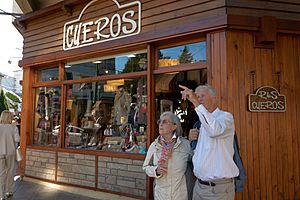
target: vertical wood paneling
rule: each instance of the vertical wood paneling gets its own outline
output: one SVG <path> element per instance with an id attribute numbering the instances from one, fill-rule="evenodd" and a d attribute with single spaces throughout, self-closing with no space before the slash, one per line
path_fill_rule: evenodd
<path id="1" fill-rule="evenodd" d="M 21 139 L 20 143 L 21 147 L 21 151 L 24 158 L 26 155 L 26 145 L 30 143 L 32 140 L 31 135 L 28 130 L 31 130 L 31 121 L 32 117 L 31 109 L 33 105 L 31 100 L 32 98 L 32 94 L 30 91 L 33 74 L 32 70 L 29 69 L 31 68 L 25 68 L 27 69 L 23 69 L 23 82 L 22 89 L 23 93 L 22 98 L 22 119 L 25 119 L 21 121 L 21 133 L 20 137 Z M 25 163 L 26 159 L 23 159 L 19 164 L 19 173 L 23 175 L 24 175 L 25 169 Z"/>
<path id="2" fill-rule="evenodd" d="M 220 94 L 220 103 L 223 109 L 226 110 L 228 109 L 227 104 L 228 106 L 228 92 L 227 87 L 228 89 L 227 82 L 227 76 L 223 76 L 223 74 L 227 74 L 227 67 L 223 65 L 227 65 L 227 57 L 226 52 L 228 52 L 224 49 L 226 49 L 226 34 L 225 32 L 221 32 L 220 35 L 219 40 L 220 38 L 220 52 L 221 50 L 220 58 L 222 66 L 220 70 L 220 90 L 218 90 L 222 92 L 222 94 Z"/>
<path id="3" fill-rule="evenodd" d="M 252 150 L 252 146 L 248 146 L 247 143 L 247 137 L 244 137 L 250 135 L 249 132 L 250 131 L 247 125 L 248 123 L 247 116 L 247 112 L 241 112 L 240 115 L 240 119 L 242 119 L 240 124 L 239 137 L 240 152 L 244 159 L 243 158 L 244 164 L 245 166 L 249 166 L 249 164 L 253 158 L 252 158 L 251 154 Z M 243 110 L 248 107 L 245 100 L 245 96 L 243 95 L 246 91 L 246 89 L 251 88 L 245 84 L 247 83 L 247 80 L 249 80 L 249 72 L 242 67 L 246 65 L 247 65 L 249 61 L 253 60 L 253 58 L 250 53 L 247 57 L 242 57 L 241 61 L 239 65 L 239 74 L 238 79 L 242 82 L 239 86 L 239 110 Z M 237 34 L 241 36 L 236 38 L 241 41 L 244 47 L 249 47 L 247 46 L 252 45 L 252 42 L 246 39 L 248 38 L 241 34 Z M 246 194 L 250 193 L 249 192 L 249 186 L 246 185 L 244 192 Z M 241 56 L 247 52 L 244 51 L 248 48 L 242 48 Z M 253 199 L 247 195 L 243 195 L 244 199 Z M 250 138 L 249 144 L 252 145 L 252 138 Z M 247 184 L 252 185 L 251 181 Z M 235 59 L 237 60 L 240 55 Z M 250 156 L 246 153 L 249 152 Z M 237 42 L 235 42 L 236 46 Z"/>
<path id="4" fill-rule="evenodd" d="M 286 119 L 285 134 L 287 145 L 286 143 L 287 149 L 287 165 L 293 168 L 290 169 L 287 174 L 286 179 L 287 179 L 285 191 L 285 197 L 291 199 L 293 198 L 294 192 L 294 167 L 293 162 L 294 163 L 293 157 L 294 153 L 293 146 L 293 136 L 294 134 L 292 130 L 293 123 L 298 123 L 293 120 L 293 114 L 295 106 L 294 95 L 294 89 L 295 85 L 293 83 L 293 71 L 295 71 L 291 68 L 294 68 L 293 61 L 294 60 L 290 58 L 293 56 L 293 48 L 292 37 L 284 37 L 283 40 L 283 46 L 282 50 L 284 50 L 284 54 L 290 56 L 282 56 L 282 61 L 284 68 L 283 78 L 285 87 L 283 91 L 286 93 L 287 101 L 287 111 L 285 117 Z M 290 67 L 290 70 L 285 70 Z"/>
<path id="5" fill-rule="evenodd" d="M 230 59 L 227 59 L 227 65 L 228 63 L 227 72 L 227 87 L 229 88 L 233 88 L 234 82 L 233 78 L 232 78 L 234 75 L 234 71 L 232 66 L 235 66 L 234 60 Z M 228 103 L 227 108 L 228 111 L 232 110 L 233 103 L 234 97 L 232 94 L 232 90 L 227 89 L 228 93 L 227 98 L 228 98 L 227 103 Z M 231 35 L 227 34 L 226 35 L 227 41 L 230 37 L 231 39 Z M 234 47 L 234 42 L 227 45 L 230 46 L 232 44 Z M 239 138 L 240 134 L 241 133 L 237 132 Z M 226 49 L 223 49 L 223 51 L 226 51 Z M 216 53 L 215 51 L 214 53 Z"/>
<path id="6" fill-rule="evenodd" d="M 276 147 L 277 145 L 276 152 L 276 163 L 275 161 L 277 168 L 277 176 L 278 180 L 277 185 L 279 199 L 283 199 L 284 197 L 284 186 L 283 182 L 284 182 L 283 178 L 284 174 L 283 175 L 284 165 L 285 161 L 283 156 L 284 154 L 283 149 L 285 149 L 283 140 L 285 139 L 283 127 L 283 123 L 284 114 L 279 115 L 276 112 L 275 117 L 276 139 Z M 282 76 L 281 83 L 282 87 L 283 85 L 283 76 L 282 63 L 278 61 L 282 60 L 281 56 L 282 52 L 280 53 L 279 54 L 278 50 L 282 50 L 282 41 L 281 41 L 276 44 L 275 55 L 275 72 L 280 72 Z M 280 88 L 280 92 L 283 93 L 283 88 Z"/>
<path id="7" fill-rule="evenodd" d="M 264 176 L 260 177 L 263 178 L 263 183 L 265 187 L 265 189 L 263 192 L 262 190 L 264 199 L 273 199 L 272 196 L 272 187 L 271 180 L 271 172 L 273 169 L 269 166 L 271 166 L 270 153 L 270 113 L 261 113 L 262 117 L 260 121 L 260 126 L 263 132 L 262 136 L 264 143 L 262 147 L 262 152 L 264 155 L 264 160 L 261 161 L 264 163 Z M 274 84 L 272 81 L 273 73 L 274 75 L 272 68 L 271 55 L 273 50 L 267 49 L 262 49 L 261 52 L 261 60 L 262 66 L 261 64 L 262 73 L 261 71 L 262 77 L 262 85 L 270 85 L 274 86 Z"/>
<path id="8" fill-rule="evenodd" d="M 299 152 L 300 146 L 300 135 L 299 124 L 298 126 L 300 119 L 300 104 L 299 106 L 300 98 L 300 83 L 299 79 L 300 75 L 300 40 L 296 38 L 294 38 L 294 42 L 296 43 L 294 50 L 295 57 L 299 59 L 295 59 L 295 67 L 294 76 L 296 97 L 295 98 L 295 111 L 296 115 L 295 120 L 296 118 L 296 123 L 293 125 L 297 128 L 295 128 L 295 131 L 297 138 L 295 141 L 296 142 L 295 147 L 296 150 L 298 147 L 298 151 L 295 154 L 295 168 L 294 168 L 296 171 L 295 176 L 295 192 L 297 197 L 300 197 L 300 170 L 296 169 L 300 169 L 300 150 Z"/>
<path id="9" fill-rule="evenodd" d="M 299 171 L 299 151 L 298 152 L 299 145 L 298 140 L 299 136 L 300 135 L 296 134 L 298 130 L 297 123 L 299 123 L 299 120 L 297 120 L 297 105 L 300 101 L 297 101 L 297 96 L 299 96 L 299 82 L 297 85 L 297 79 L 298 81 L 300 77 L 299 70 L 299 66 L 300 68 L 299 61 L 300 57 L 299 54 L 299 50 L 297 40 L 295 37 L 291 37 L 291 41 L 290 44 L 292 45 L 290 49 L 291 49 L 291 55 L 294 55 L 292 56 L 299 59 L 291 59 L 290 61 L 291 68 L 292 66 L 290 85 L 291 83 L 292 88 L 291 92 L 292 96 L 291 97 L 293 100 L 291 114 L 291 121 L 292 145 L 293 150 L 292 151 L 293 159 L 292 157 L 294 169 L 293 170 L 293 176 L 292 178 L 294 182 L 293 185 L 294 185 L 293 192 L 299 195 L 299 180 L 300 176 Z"/>
<path id="10" fill-rule="evenodd" d="M 229 31 L 224 34 L 224 32 L 210 34 L 212 48 L 211 53 L 212 62 L 210 68 L 212 75 L 211 84 L 216 87 L 220 95 L 220 104 L 222 109 L 232 112 L 235 118 L 236 131 L 239 138 L 240 150 L 246 169 L 247 175 L 246 187 L 243 194 L 237 194 L 235 199 L 300 199 L 300 156 L 300 126 L 299 122 L 300 116 L 300 108 L 299 104 L 300 100 L 300 36 L 294 35 L 278 35 L 275 47 L 275 49 L 259 49 L 253 47 L 253 33 L 249 32 Z M 286 95 L 287 103 L 287 108 L 286 112 L 280 113 L 256 113 L 247 111 L 247 97 L 252 91 L 253 86 L 255 90 L 258 88 L 266 85 L 272 86 L 280 90 L 280 94 Z M 251 84 L 251 71 L 255 70 L 254 85 Z M 278 82 L 277 72 L 280 72 L 280 89 Z M 227 43 L 224 45 L 222 36 L 225 36 Z M 228 57 L 226 59 L 222 58 L 224 54 Z"/>
<path id="11" fill-rule="evenodd" d="M 270 120 L 270 145 L 271 157 L 270 155 L 271 163 L 271 167 L 272 165 L 271 172 L 271 177 L 272 197 L 274 200 L 279 199 L 279 196 L 277 190 L 278 190 L 277 183 L 277 175 L 278 165 L 273 163 L 276 163 L 276 158 L 277 153 L 276 150 L 278 149 L 277 146 L 278 143 L 276 139 L 276 132 L 277 126 L 275 122 L 275 116 L 278 114 L 272 113 L 269 114 Z M 272 51 L 271 57 L 272 63 L 271 63 L 274 68 L 274 72 L 276 75 L 277 69 L 276 71 L 275 56 L 274 51 Z M 277 75 L 273 76 L 273 81 L 274 85 L 276 85 L 278 81 L 277 80 Z M 280 90 L 280 88 L 276 87 L 274 88 L 277 88 L 279 92 Z"/>
<path id="12" fill-rule="evenodd" d="M 261 188 L 261 183 L 262 185 L 260 178 L 263 174 L 261 174 L 261 157 L 263 157 L 263 154 L 261 154 L 261 138 L 259 132 L 260 128 L 259 125 L 260 117 L 259 119 L 259 114 L 255 113 L 251 113 L 251 115 L 253 119 L 253 132 L 252 130 L 254 145 L 254 158 L 253 162 L 254 166 L 254 175 L 253 180 L 255 184 L 254 185 L 254 195 L 255 199 L 260 199 L 263 188 Z M 261 85 L 261 76 L 260 67 L 258 69 L 258 66 L 260 66 L 259 56 L 260 55 L 260 51 L 261 50 L 257 49 L 255 51 L 254 49 L 255 57 L 255 79 L 254 83 L 255 85 L 254 89 Z"/>
<path id="13" fill-rule="evenodd" d="M 221 56 L 220 56 L 222 53 L 220 47 L 220 42 L 223 40 L 220 40 L 220 33 L 217 34 L 210 34 L 212 35 L 211 39 L 212 44 L 211 45 L 211 51 L 215 53 L 212 53 L 211 56 L 211 76 L 212 74 L 211 83 L 208 83 L 213 85 L 218 90 L 216 91 L 220 91 L 220 84 L 221 76 L 220 78 L 221 62 Z M 220 94 L 219 96 L 219 103 L 220 101 Z"/>
<path id="14" fill-rule="evenodd" d="M 288 60 L 289 60 L 288 56 L 283 56 L 289 51 L 288 38 L 289 37 L 282 37 L 280 41 L 278 41 L 279 45 L 278 49 L 277 47 L 278 53 L 278 61 L 277 61 L 280 66 L 281 76 L 283 80 L 283 88 L 281 89 L 281 93 L 285 94 L 287 98 L 287 110 L 283 117 L 279 119 L 277 123 L 281 123 L 282 126 L 280 127 L 282 131 L 281 132 L 282 136 L 281 138 L 282 144 L 281 142 L 282 152 L 282 172 L 281 179 L 282 177 L 283 191 L 282 189 L 284 199 L 290 199 L 289 195 L 290 185 L 289 181 L 290 177 L 290 171 L 292 171 L 292 169 L 285 171 L 289 168 L 294 166 L 291 166 L 290 151 L 290 144 L 291 146 L 290 139 L 291 135 L 290 131 L 290 122 L 289 113 L 291 110 L 291 100 L 289 97 L 288 91 L 289 91 L 288 87 L 289 87 L 287 80 L 289 77 L 288 73 L 291 73 L 291 71 L 287 71 L 288 64 Z"/>

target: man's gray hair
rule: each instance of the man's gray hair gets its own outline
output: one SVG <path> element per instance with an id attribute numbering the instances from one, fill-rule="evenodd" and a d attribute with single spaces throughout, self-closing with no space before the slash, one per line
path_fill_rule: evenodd
<path id="1" fill-rule="evenodd" d="M 177 127 L 175 131 L 176 131 L 176 136 L 182 136 L 183 131 L 181 125 L 181 123 L 179 117 L 174 114 L 173 112 L 168 111 L 163 113 L 162 113 L 160 117 L 160 119 L 166 116 L 168 116 L 170 118 L 171 122 L 177 125 Z"/>
<path id="2" fill-rule="evenodd" d="M 196 91 L 200 89 L 207 89 L 210 94 L 215 97 L 216 95 L 217 97 L 217 93 L 215 88 L 210 85 L 200 85 L 194 90 Z"/>

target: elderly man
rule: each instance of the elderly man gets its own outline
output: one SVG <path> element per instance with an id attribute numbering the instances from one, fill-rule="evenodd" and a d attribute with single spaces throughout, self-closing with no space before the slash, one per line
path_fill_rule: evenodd
<path id="1" fill-rule="evenodd" d="M 233 150 L 234 128 L 234 121 L 231 113 L 223 111 L 218 108 L 217 95 L 215 89 L 208 85 L 201 85 L 196 88 L 195 93 L 190 89 L 184 86 L 178 85 L 184 90 L 181 91 L 183 100 L 189 100 L 194 106 L 202 126 L 198 132 L 192 131 L 189 135 L 190 139 L 199 139 L 193 157 L 194 173 L 198 180 L 196 182 L 194 187 L 193 196 L 193 200 L 206 199 L 219 200 L 228 199 L 226 200 L 234 199 L 235 190 L 234 189 L 234 177 L 239 176 L 239 170 L 233 160 L 234 148 Z"/>

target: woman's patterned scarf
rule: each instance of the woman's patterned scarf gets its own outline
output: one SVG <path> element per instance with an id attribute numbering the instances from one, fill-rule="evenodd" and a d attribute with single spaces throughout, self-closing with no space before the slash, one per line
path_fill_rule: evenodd
<path id="1" fill-rule="evenodd" d="M 174 145 L 176 140 L 176 138 L 174 138 L 170 141 L 169 142 L 165 141 L 161 136 L 159 140 L 159 141 L 162 146 L 162 150 L 160 159 L 159 159 L 158 163 L 161 169 L 165 170 L 166 172 L 168 169 L 168 162 L 169 158 L 171 158 L 173 150 Z"/>

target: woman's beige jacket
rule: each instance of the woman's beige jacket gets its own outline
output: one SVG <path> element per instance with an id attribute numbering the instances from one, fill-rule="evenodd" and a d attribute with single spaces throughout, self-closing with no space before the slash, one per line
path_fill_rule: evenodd
<path id="1" fill-rule="evenodd" d="M 16 143 L 20 141 L 20 137 L 19 134 L 18 129 L 15 125 L 9 124 L 0 124 L 0 155 L 15 155 L 16 149 Z"/>
<path id="2" fill-rule="evenodd" d="M 157 141 L 159 141 L 158 137 L 150 146 L 148 152 L 143 165 L 143 169 L 149 177 L 155 177 L 154 186 L 154 200 L 187 200 L 188 196 L 185 175 L 188 160 L 190 160 L 192 156 L 192 152 L 189 141 L 182 137 L 177 137 L 176 143 L 175 143 L 172 155 L 168 162 L 168 173 L 164 175 L 157 176 L 156 171 L 157 165 L 160 158 L 162 149 L 162 145 Z"/>

